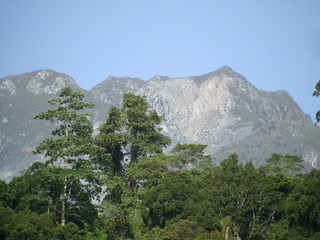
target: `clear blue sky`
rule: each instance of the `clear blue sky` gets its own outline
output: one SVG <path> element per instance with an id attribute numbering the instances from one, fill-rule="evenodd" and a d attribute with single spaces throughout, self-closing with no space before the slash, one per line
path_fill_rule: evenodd
<path id="1" fill-rule="evenodd" d="M 246 77 L 252 84 L 261 89 L 271 91 L 286 89 L 305 112 L 313 116 L 320 107 L 320 100 L 311 96 L 316 83 L 320 78 L 320 0 L 314 0 L 219 0 L 73 0 L 0 0 L 0 77 L 28 72 L 45 68 L 68 74 L 75 79 L 82 88 L 89 89 L 111 75 L 136 77 L 147 80 L 156 75 L 166 75 L 170 77 L 178 77 L 200 75 L 217 69 L 226 64 Z"/>

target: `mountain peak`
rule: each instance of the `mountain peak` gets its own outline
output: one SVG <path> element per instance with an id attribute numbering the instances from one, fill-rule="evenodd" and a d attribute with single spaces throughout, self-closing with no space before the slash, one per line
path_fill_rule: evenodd
<path id="1" fill-rule="evenodd" d="M 47 69 L 42 69 L 35 71 L 17 75 L 13 75 L 5 77 L 0 79 L 0 82 L 2 82 L 2 85 L 5 85 L 6 89 L 10 90 L 12 94 L 16 92 L 27 90 L 27 92 L 30 92 L 34 94 L 39 94 L 43 93 L 50 94 L 55 94 L 61 90 L 64 86 L 70 86 L 75 89 L 80 89 L 76 82 L 70 76 Z"/>
<path id="2" fill-rule="evenodd" d="M 149 81 L 152 80 L 158 81 L 162 81 L 170 79 L 168 76 L 156 75 L 154 77 L 149 80 Z"/>
<path id="3" fill-rule="evenodd" d="M 69 76 L 65 74 L 58 73 L 54 71 L 45 69 L 34 72 L 35 74 L 28 82 L 28 83 L 26 87 L 28 91 L 33 93 L 36 94 L 43 93 L 54 94 L 59 92 L 62 88 L 66 86 L 70 86 L 74 88 L 80 88 L 77 84 L 74 79 L 73 79 Z"/>
<path id="4" fill-rule="evenodd" d="M 243 80 L 247 82 L 247 79 L 242 75 L 236 72 L 230 67 L 225 65 L 218 69 L 214 71 L 198 76 L 193 76 L 192 79 L 194 79 L 197 84 L 201 84 L 215 77 L 227 76 L 238 80 Z"/>
<path id="5" fill-rule="evenodd" d="M 242 75 L 233 70 L 231 67 L 224 65 L 226 66 L 223 66 L 215 71 L 211 72 L 212 73 L 216 75 L 225 75 L 233 78 L 237 78 L 245 80 L 247 79 Z"/>
<path id="6" fill-rule="evenodd" d="M 232 68 L 226 65 L 223 66 L 215 71 L 224 72 L 230 72 L 230 71 L 234 72 Z"/>

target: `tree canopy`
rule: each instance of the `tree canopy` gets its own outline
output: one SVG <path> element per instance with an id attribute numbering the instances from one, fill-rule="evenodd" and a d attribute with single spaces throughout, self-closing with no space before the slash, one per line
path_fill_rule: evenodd
<path id="1" fill-rule="evenodd" d="M 48 101 L 54 108 L 41 113 L 35 116 L 35 119 L 48 120 L 56 124 L 58 127 L 52 131 L 53 137 L 46 138 L 36 147 L 35 154 L 44 153 L 48 159 L 46 164 L 41 171 L 36 171 L 36 175 L 41 174 L 39 183 L 44 181 L 40 179 L 53 179 L 50 182 L 46 181 L 43 183 L 47 186 L 41 186 L 39 191 L 47 189 L 45 198 L 53 200 L 55 210 L 61 214 L 61 225 L 65 225 L 68 213 L 71 217 L 75 214 L 75 209 L 88 213 L 86 210 L 90 204 L 91 196 L 91 192 L 95 186 L 94 181 L 93 173 L 90 169 L 90 161 L 89 157 L 90 153 L 94 151 L 94 147 L 92 138 L 93 128 L 89 119 L 90 113 L 82 112 L 84 109 L 93 108 L 94 104 L 90 102 L 83 102 L 84 94 L 79 92 L 75 92 L 69 87 L 64 87 L 58 97 Z"/>
<path id="2" fill-rule="evenodd" d="M 316 84 L 315 89 L 313 93 L 313 96 L 318 97 L 320 96 L 320 79 Z M 317 112 L 315 118 L 316 116 L 316 123 L 317 125 L 320 121 L 320 110 L 318 111 Z"/>

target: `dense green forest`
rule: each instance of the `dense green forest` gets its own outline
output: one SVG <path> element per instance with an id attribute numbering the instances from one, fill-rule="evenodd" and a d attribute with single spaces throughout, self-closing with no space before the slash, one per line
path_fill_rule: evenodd
<path id="1" fill-rule="evenodd" d="M 236 154 L 232 154 L 217 166 L 212 165 L 210 156 L 205 155 L 205 144 L 176 144 L 168 155 L 163 153 L 163 148 L 170 145 L 170 139 L 162 134 L 159 125 L 162 119 L 156 112 L 151 110 L 145 98 L 130 93 L 123 96 L 121 108 L 111 108 L 104 124 L 100 126 L 97 133 L 93 134 L 94 129 L 85 110 L 94 107 L 93 103 L 83 101 L 83 94 L 67 87 L 62 89 L 59 97 L 48 101 L 54 107 L 35 116 L 36 121 L 45 120 L 53 122 L 56 127 L 52 132 L 52 136 L 44 139 L 34 150 L 34 154 L 44 154 L 48 160 L 44 163 L 37 162 L 8 183 L 0 180 L 0 239 L 139 239 L 143 240 L 178 239 L 216 240 L 231 239 L 267 239 L 271 240 L 292 239 L 320 239 L 320 171 L 315 169 L 301 174 L 302 160 L 299 156 L 272 154 L 263 166 L 255 167 L 252 162 L 240 163 Z"/>

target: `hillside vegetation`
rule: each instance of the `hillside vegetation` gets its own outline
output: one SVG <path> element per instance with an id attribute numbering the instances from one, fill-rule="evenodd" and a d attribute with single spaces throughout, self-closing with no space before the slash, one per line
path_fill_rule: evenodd
<path id="1" fill-rule="evenodd" d="M 320 238 L 320 170 L 312 169 L 306 173 L 300 173 L 303 167 L 301 156 L 275 153 L 267 157 L 262 167 L 256 167 L 251 161 L 240 163 L 237 153 L 231 153 L 232 148 L 223 150 L 229 155 L 217 165 L 213 167 L 211 157 L 205 154 L 206 144 L 177 143 L 167 155 L 162 150 L 171 143 L 171 139 L 161 133 L 160 125 L 162 120 L 155 110 L 151 110 L 146 98 L 130 93 L 123 94 L 121 107 L 111 107 L 104 123 L 100 125 L 96 136 L 87 111 L 95 106 L 92 102 L 85 102 L 83 93 L 74 91 L 69 87 L 64 87 L 58 97 L 49 101 L 50 107 L 45 111 L 36 115 L 36 119 L 53 122 L 55 126 L 51 136 L 44 138 L 37 146 L 33 153 L 46 155 L 46 162 L 37 162 L 9 182 L 0 181 L 0 239 L 105 239 L 178 240 L 195 239 L 202 240 L 270 239 L 304 239 L 315 240 Z M 269 134 L 274 141 L 275 146 L 283 143 L 270 125 Z M 263 151 L 263 147 L 254 150 L 248 142 L 243 142 L 244 151 Z M 277 127 L 285 131 L 292 126 L 282 122 Z M 257 130 L 256 138 L 262 140 Z"/>

